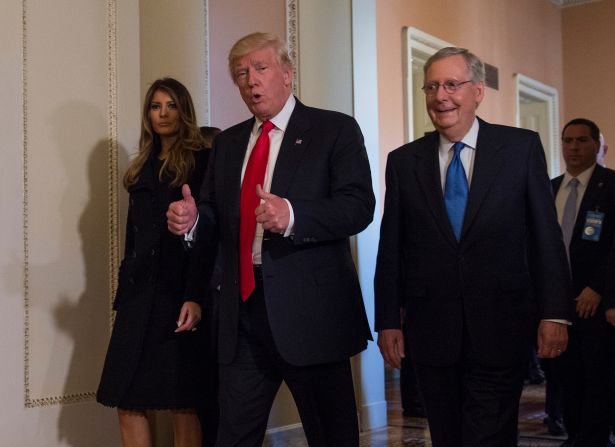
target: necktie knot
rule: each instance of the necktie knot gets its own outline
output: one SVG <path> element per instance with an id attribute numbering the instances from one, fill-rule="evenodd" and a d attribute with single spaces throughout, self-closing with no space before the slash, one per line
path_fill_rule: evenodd
<path id="1" fill-rule="evenodd" d="M 568 184 L 570 189 L 576 189 L 578 186 L 580 182 L 579 181 L 577 178 L 572 178 L 569 182 Z"/>
<path id="2" fill-rule="evenodd" d="M 262 133 L 268 133 L 275 127 L 273 123 L 271 121 L 267 120 L 261 124 Z"/>
<path id="3" fill-rule="evenodd" d="M 464 143 L 460 141 L 461 142 L 455 142 L 452 148 L 454 152 L 453 158 L 461 156 L 460 155 L 461 150 L 465 147 L 465 144 Z"/>

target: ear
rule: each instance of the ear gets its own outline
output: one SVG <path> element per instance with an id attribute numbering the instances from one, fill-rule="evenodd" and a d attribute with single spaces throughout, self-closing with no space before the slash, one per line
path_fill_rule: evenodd
<path id="1" fill-rule="evenodd" d="M 485 89 L 485 85 L 483 81 L 481 81 L 477 83 L 473 83 L 472 86 L 475 92 L 475 100 L 477 108 L 484 98 Z"/>
<path id="2" fill-rule="evenodd" d="M 292 81 L 292 72 L 293 74 L 292 67 L 289 65 L 283 67 L 283 75 L 284 85 L 287 86 L 291 85 Z"/>

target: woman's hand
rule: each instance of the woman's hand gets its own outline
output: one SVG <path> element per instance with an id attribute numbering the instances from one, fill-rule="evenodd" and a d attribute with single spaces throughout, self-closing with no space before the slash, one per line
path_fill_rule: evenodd
<path id="1" fill-rule="evenodd" d="M 201 308 L 199 304 L 193 301 L 185 301 L 180 311 L 179 317 L 177 321 L 177 328 L 175 331 L 176 333 L 190 330 L 192 331 L 196 330 L 197 326 L 201 319 Z"/>

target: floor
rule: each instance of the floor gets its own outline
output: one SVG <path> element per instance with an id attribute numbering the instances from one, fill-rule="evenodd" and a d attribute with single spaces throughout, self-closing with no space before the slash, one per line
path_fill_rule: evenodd
<path id="1" fill-rule="evenodd" d="M 386 396 L 388 404 L 388 426 L 384 428 L 362 433 L 360 447 L 412 447 L 416 446 L 431 447 L 428 428 L 425 419 L 404 417 L 402 413 L 399 391 L 399 381 L 396 377 L 386 381 Z M 544 414 L 544 385 L 526 385 L 521 398 L 519 424 L 520 435 L 518 447 L 559 447 L 566 438 L 549 435 L 543 422 Z M 263 447 L 308 447 L 301 429 L 267 435 Z"/>

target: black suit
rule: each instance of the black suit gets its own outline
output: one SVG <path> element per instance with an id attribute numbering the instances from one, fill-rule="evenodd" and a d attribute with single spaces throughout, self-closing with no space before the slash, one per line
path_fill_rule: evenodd
<path id="1" fill-rule="evenodd" d="M 473 171 L 460 241 L 455 239 L 445 208 L 439 170 L 439 134 L 431 133 L 390 153 L 386 170 L 386 193 L 375 282 L 376 292 L 376 330 L 400 328 L 399 309 L 405 306 L 409 341 L 428 415 L 434 446 L 516 445 L 516 410 L 535 328 L 537 309 L 541 318 L 567 319 L 568 276 L 565 253 L 548 179 L 542 147 L 536 132 L 490 124 L 480 120 Z"/>
<path id="2" fill-rule="evenodd" d="M 564 420 L 569 436 L 575 439 L 578 446 L 606 445 L 609 429 L 608 407 L 613 404 L 607 400 L 607 355 L 606 336 L 608 327 L 604 317 L 604 306 L 602 302 L 593 317 L 583 319 L 574 314 L 570 331 L 569 347 L 557 364 L 564 381 Z M 588 183 L 579 207 L 569 247 L 569 254 L 574 296 L 577 297 L 585 287 L 589 287 L 599 294 L 603 296 L 605 285 L 608 255 L 615 232 L 615 171 L 596 165 Z M 598 241 L 583 239 L 587 213 L 596 211 L 605 213 L 601 234 Z M 551 180 L 555 195 L 559 191 L 564 175 Z"/>
<path id="3" fill-rule="evenodd" d="M 330 422 L 319 420 L 328 406 L 339 398 L 339 393 L 331 392 L 327 402 L 318 402 L 310 410 L 304 401 L 311 389 L 300 390 L 288 375 L 310 372 L 312 378 L 327 377 L 329 365 L 341 362 L 347 370 L 349 357 L 363 350 L 371 336 L 348 238 L 364 229 L 371 222 L 375 204 L 368 161 L 360 129 L 353 119 L 343 114 L 307 107 L 297 101 L 284 135 L 272 178 L 271 193 L 289 200 L 293 208 L 295 221 L 293 236 L 286 238 L 265 232 L 262 245 L 262 272 L 257 272 L 257 289 L 245 304 L 239 299 L 238 264 L 239 203 L 242 166 L 254 120 L 250 119 L 224 131 L 216 139 L 199 206 L 198 240 L 194 252 L 196 256 L 210 244 L 219 242 L 223 261 L 219 319 L 219 357 L 222 381 L 251 383 L 249 378 L 266 370 L 277 377 L 259 397 L 257 414 L 251 419 L 265 419 L 281 378 L 287 382 L 298 405 L 309 441 L 317 445 L 320 434 L 314 434 L 313 426 Z M 204 294 L 206 267 L 202 266 L 200 271 L 194 271 L 189 286 L 190 293 L 197 297 Z M 244 361 L 260 371 L 245 372 L 243 378 L 229 378 L 236 363 Z M 267 362 L 275 357 L 274 365 L 260 366 L 261 358 L 251 358 L 257 343 L 259 352 L 266 351 Z M 345 379 L 343 386 L 352 394 L 352 383 Z M 226 407 L 227 412 L 239 412 L 245 409 Z M 222 413 L 226 410 L 223 393 L 221 397 Z M 223 433 L 218 443 L 229 442 Z M 264 426 L 259 425 L 254 432 L 264 431 Z M 259 443 L 257 432 L 251 442 Z M 223 420 L 219 431 L 225 432 Z M 356 425 L 356 412 L 352 417 Z"/>

